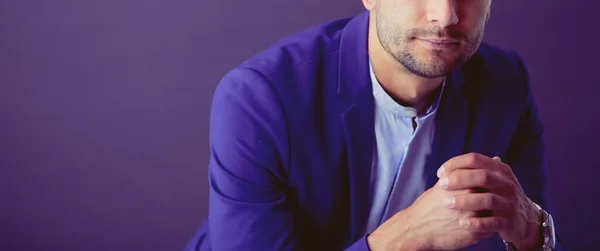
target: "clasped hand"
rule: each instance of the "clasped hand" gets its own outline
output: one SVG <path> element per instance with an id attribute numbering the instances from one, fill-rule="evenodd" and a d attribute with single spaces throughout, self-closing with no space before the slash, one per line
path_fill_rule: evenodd
<path id="1" fill-rule="evenodd" d="M 541 237 L 538 230 L 541 223 L 541 215 L 527 197 L 509 166 L 501 161 L 498 157 L 490 158 L 480 154 L 470 153 L 451 158 L 438 169 L 438 183 L 420 196 L 410 207 L 397 213 L 385 222 L 370 235 L 367 240 L 371 250 L 453 250 L 472 245 L 483 239 L 498 233 L 503 240 L 514 243 L 521 250 L 526 250 L 538 246 Z"/>
<path id="2" fill-rule="evenodd" d="M 472 216 L 459 219 L 459 225 L 469 231 L 485 233 L 499 233 L 500 237 L 509 242 L 524 244 L 535 241 L 534 236 L 530 239 L 531 233 L 537 233 L 536 229 L 530 227 L 540 226 L 540 215 L 522 189 L 517 179 L 508 165 L 504 163 L 497 157 L 491 158 L 478 154 L 468 154 L 453 158 L 443 164 L 438 171 L 439 180 L 438 185 L 445 190 L 456 190 L 473 189 L 472 193 L 456 194 L 445 199 L 445 204 L 450 208 L 455 210 L 479 212 L 480 217 Z"/>

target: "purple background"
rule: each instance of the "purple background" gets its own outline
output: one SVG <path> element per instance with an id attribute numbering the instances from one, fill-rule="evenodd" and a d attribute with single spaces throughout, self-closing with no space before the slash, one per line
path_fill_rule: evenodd
<path id="1" fill-rule="evenodd" d="M 247 1 L 243 0 L 200 1 L 182 0 L 105 0 L 87 1 L 65 0 L 0 0 L 0 250 L 180 250 L 207 214 L 208 122 L 212 93 L 219 79 L 230 69 L 279 39 L 320 22 L 356 14 L 363 10 L 360 1 L 280 0 Z M 599 4 L 592 0 L 502 0 L 493 2 L 492 17 L 486 31 L 486 41 L 520 53 L 527 62 L 542 118 L 545 122 L 550 176 L 549 192 L 557 223 L 569 247 L 574 251 L 597 245 L 598 207 L 597 145 L 600 140 L 596 130 L 600 124 L 593 101 L 598 95 L 600 74 L 596 14 Z"/>

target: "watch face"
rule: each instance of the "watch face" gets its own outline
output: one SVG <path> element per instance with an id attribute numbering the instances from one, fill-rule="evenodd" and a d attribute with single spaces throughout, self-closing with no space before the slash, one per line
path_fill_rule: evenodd
<path id="1" fill-rule="evenodd" d="M 544 235 L 546 240 L 546 235 L 548 235 L 549 239 L 547 242 L 545 242 L 544 246 L 548 245 L 549 248 L 554 249 L 556 244 L 554 223 L 552 217 L 549 213 L 548 216 L 548 221 L 547 219 L 548 225 L 548 227 L 547 225 Z"/>
<path id="2" fill-rule="evenodd" d="M 541 213 L 543 217 L 543 221 L 542 225 L 543 229 L 543 234 L 544 240 L 543 249 L 544 251 L 549 250 L 554 250 L 556 244 L 555 235 L 555 231 L 554 224 L 552 216 L 535 203 L 533 203 L 538 210 L 540 210 Z"/>

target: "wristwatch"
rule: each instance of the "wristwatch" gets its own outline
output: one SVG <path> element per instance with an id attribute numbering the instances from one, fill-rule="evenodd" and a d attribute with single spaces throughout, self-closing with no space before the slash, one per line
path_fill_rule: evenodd
<path id="1" fill-rule="evenodd" d="M 533 205 L 539 210 L 543 217 L 542 222 L 542 227 L 544 242 L 542 248 L 543 251 L 554 251 L 556 243 L 555 235 L 555 231 L 553 219 L 551 215 L 540 207 L 539 205 L 534 202 L 530 200 Z M 517 251 L 517 250 L 512 243 L 503 240 L 507 251 Z"/>

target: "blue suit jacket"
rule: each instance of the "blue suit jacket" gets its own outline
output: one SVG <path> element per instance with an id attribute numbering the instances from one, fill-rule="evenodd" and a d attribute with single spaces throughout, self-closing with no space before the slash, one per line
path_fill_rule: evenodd
<path id="1" fill-rule="evenodd" d="M 329 22 L 298 33 L 279 42 L 228 73 L 218 85 L 213 100 L 210 127 L 210 162 L 209 166 L 210 196 L 209 216 L 185 250 L 368 250 L 364 233 L 370 206 L 369 187 L 374 139 L 374 101 L 369 75 L 367 47 L 368 11 L 356 17 Z M 545 183 L 544 147 L 542 130 L 522 60 L 518 56 L 483 43 L 473 57 L 461 68 L 451 73 L 438 111 L 432 157 L 428 160 L 426 177 L 429 187 L 437 182 L 436 171 L 444 161 L 464 153 L 475 152 L 490 156 L 499 156 L 511 166 L 528 196 L 543 207 L 549 208 L 544 195 Z M 502 242 L 498 239 L 498 250 L 503 250 Z"/>

